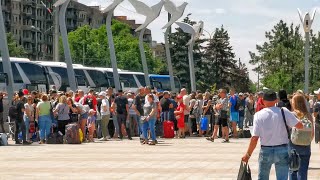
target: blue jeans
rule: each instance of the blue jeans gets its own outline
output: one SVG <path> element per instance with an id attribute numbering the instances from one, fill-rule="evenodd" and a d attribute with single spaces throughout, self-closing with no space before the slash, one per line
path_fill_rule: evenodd
<path id="1" fill-rule="evenodd" d="M 50 115 L 42 115 L 44 116 L 39 116 L 38 124 L 39 122 L 40 140 L 42 140 L 47 139 L 48 137 L 51 132 L 51 127 L 52 121 Z"/>
<path id="2" fill-rule="evenodd" d="M 277 180 L 287 180 L 288 178 L 289 168 L 289 164 L 288 166 L 289 160 L 288 148 L 287 146 L 284 146 L 280 147 L 261 147 L 259 158 L 259 172 L 258 179 L 261 180 L 269 180 L 270 171 L 272 164 L 275 164 L 275 167 Z"/>
<path id="3" fill-rule="evenodd" d="M 29 135 L 30 121 L 28 117 L 26 116 L 24 116 L 25 129 L 26 133 L 25 132 L 26 136 L 26 139 L 29 140 L 29 138 L 30 140 Z"/>
<path id="4" fill-rule="evenodd" d="M 149 121 L 145 122 L 144 121 L 143 128 L 143 134 L 145 139 L 148 139 L 148 128 L 150 129 L 151 137 L 152 141 L 155 141 L 156 140 L 155 127 L 156 118 L 152 118 L 154 119 L 149 119 Z"/>
<path id="5" fill-rule="evenodd" d="M 292 180 L 307 180 L 308 178 L 308 171 L 311 154 L 311 146 L 301 146 L 295 145 L 290 142 L 289 145 L 289 150 L 294 149 L 296 150 L 299 155 L 301 160 L 300 165 L 299 171 L 295 172 L 290 171 L 289 175 L 289 179 Z"/>
<path id="6" fill-rule="evenodd" d="M 140 122 L 141 116 L 137 116 L 136 120 L 137 122 L 139 135 L 141 136 L 143 133 L 142 124 Z"/>
<path id="7" fill-rule="evenodd" d="M 239 129 L 243 129 L 244 117 L 245 116 L 239 116 L 239 120 L 238 125 Z"/>

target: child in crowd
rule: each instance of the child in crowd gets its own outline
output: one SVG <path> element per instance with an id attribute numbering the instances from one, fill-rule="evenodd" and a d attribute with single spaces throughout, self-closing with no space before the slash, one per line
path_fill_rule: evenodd
<path id="1" fill-rule="evenodd" d="M 89 115 L 87 121 L 87 125 L 89 133 L 89 142 L 94 142 L 93 136 L 95 129 L 96 116 L 95 118 L 96 111 L 95 111 L 92 109 L 89 110 Z"/>

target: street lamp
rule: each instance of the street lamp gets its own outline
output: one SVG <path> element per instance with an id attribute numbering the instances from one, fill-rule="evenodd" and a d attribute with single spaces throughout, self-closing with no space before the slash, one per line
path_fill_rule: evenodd
<path id="1" fill-rule="evenodd" d="M 114 44 L 112 31 L 111 28 L 111 22 L 114 10 L 115 10 L 118 5 L 124 1 L 125 0 L 114 0 L 114 2 L 106 8 L 103 12 L 103 13 L 107 13 L 106 26 L 107 33 L 108 39 L 109 48 L 110 54 L 111 63 L 113 70 L 113 75 L 115 87 L 118 90 L 122 89 L 121 88 L 120 82 L 117 65 L 117 61 L 116 57 Z M 107 65 L 107 59 L 106 61 L 106 67 Z"/>
<path id="2" fill-rule="evenodd" d="M 191 38 L 187 45 L 189 45 L 188 51 L 189 63 L 190 73 L 191 89 L 192 91 L 196 91 L 196 87 L 195 72 L 194 68 L 193 51 L 194 45 L 196 40 L 198 40 L 203 33 L 204 22 L 203 21 L 199 21 L 196 25 L 192 26 L 186 23 L 180 22 L 176 22 L 177 25 L 186 33 L 191 34 Z"/>
<path id="3" fill-rule="evenodd" d="M 38 33 L 38 32 L 42 33 L 39 28 L 34 27 L 36 26 L 31 26 L 31 29 L 34 29 L 36 31 L 35 36 L 35 45 L 36 49 L 35 47 L 36 55 L 36 61 L 38 61 L 38 35 L 37 37 Z"/>
<path id="4" fill-rule="evenodd" d="M 149 86 L 151 85 L 149 77 L 148 69 L 147 65 L 145 52 L 144 48 L 143 37 L 145 31 L 148 25 L 156 19 L 160 14 L 162 8 L 164 4 L 164 1 L 162 0 L 157 4 L 151 7 L 147 6 L 146 4 L 141 2 L 137 0 L 129 0 L 129 1 L 133 6 L 136 9 L 137 13 L 144 15 L 146 18 L 145 22 L 134 31 L 136 32 L 140 31 L 139 40 L 139 46 L 141 57 L 141 58 L 143 69 L 145 76 L 145 81 L 147 86 Z"/>
<path id="5" fill-rule="evenodd" d="M 172 2 L 169 0 L 165 0 L 165 2 L 164 6 L 166 11 L 171 15 L 171 19 L 169 21 L 162 29 L 163 29 L 167 28 L 165 33 L 164 35 L 165 41 L 166 59 L 167 57 L 168 69 L 170 78 L 170 82 L 171 90 L 174 91 L 175 91 L 175 87 L 173 74 L 173 70 L 171 57 L 170 50 L 169 37 L 168 37 L 171 30 L 171 25 L 174 23 L 183 16 L 183 14 L 188 3 L 184 2 L 183 4 L 178 7 Z"/>
<path id="6" fill-rule="evenodd" d="M 305 85 L 304 89 L 305 93 L 308 93 L 309 91 L 309 58 L 310 40 L 310 33 L 311 27 L 315 17 L 316 9 L 314 11 L 311 17 L 310 18 L 310 14 L 307 12 L 304 17 L 304 19 L 301 12 L 299 8 L 298 10 L 299 15 L 301 22 L 302 22 L 305 33 L 305 69 Z"/>

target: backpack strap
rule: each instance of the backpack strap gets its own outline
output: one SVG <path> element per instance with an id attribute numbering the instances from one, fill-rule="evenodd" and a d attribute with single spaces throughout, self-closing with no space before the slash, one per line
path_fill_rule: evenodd
<path id="1" fill-rule="evenodd" d="M 283 108 L 281 108 L 281 111 L 283 119 L 286 129 L 288 136 L 289 141 L 291 139 L 290 136 L 291 138 L 290 133 L 286 120 L 285 115 Z"/>

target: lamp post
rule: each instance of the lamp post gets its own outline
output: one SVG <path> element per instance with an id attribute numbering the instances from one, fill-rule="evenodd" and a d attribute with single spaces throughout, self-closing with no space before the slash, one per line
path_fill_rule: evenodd
<path id="1" fill-rule="evenodd" d="M 310 40 L 310 33 L 311 27 L 315 17 L 316 9 L 314 11 L 311 17 L 308 11 L 303 18 L 301 11 L 298 9 L 299 16 L 301 21 L 302 22 L 305 33 L 305 82 L 304 89 L 305 93 L 308 93 L 309 91 L 309 58 Z"/>
<path id="2" fill-rule="evenodd" d="M 65 16 L 68 4 L 69 4 L 70 0 L 59 0 L 53 5 L 56 7 L 62 6 L 60 7 L 59 18 L 59 24 L 62 37 L 63 45 L 64 49 L 65 61 L 67 65 L 67 71 L 70 88 L 72 91 L 76 91 L 77 87 L 74 70 L 72 65 L 72 61 L 71 56 L 70 49 L 68 41 L 66 25 L 65 20 Z"/>
<path id="3" fill-rule="evenodd" d="M 188 4 L 189 3 L 184 2 L 183 4 L 178 7 L 172 2 L 169 0 L 165 0 L 165 5 L 164 3 L 165 10 L 169 13 L 168 16 L 168 23 L 161 29 L 163 29 L 167 28 L 164 35 L 165 42 L 166 58 L 167 58 L 168 70 L 170 78 L 170 85 L 171 89 L 174 93 L 175 90 L 176 92 L 175 87 L 173 72 L 173 69 L 171 57 L 169 39 L 169 35 L 171 32 L 171 27 L 173 23 L 174 23 L 183 16 L 185 9 Z"/>
<path id="4" fill-rule="evenodd" d="M 193 54 L 193 50 L 195 42 L 195 41 L 199 39 L 203 32 L 203 29 L 204 25 L 203 21 L 199 21 L 196 25 L 192 26 L 186 23 L 180 22 L 176 22 L 177 25 L 186 33 L 191 34 L 191 38 L 187 45 L 189 45 L 188 51 L 189 63 L 190 74 L 191 88 L 192 91 L 196 91 L 196 82 L 194 66 Z"/>
<path id="5" fill-rule="evenodd" d="M 0 49 L 2 58 L 3 66 L 3 73 L 6 75 L 7 79 L 6 78 L 7 84 L 7 88 L 6 88 L 8 96 L 8 100 L 9 104 L 7 105 L 11 105 L 11 103 L 13 96 L 13 77 L 10 60 L 9 52 L 8 47 L 7 40 L 4 23 L 3 19 L 3 15 L 1 9 L 2 9 L 1 2 L 0 4 L 0 45 Z"/>
<path id="6" fill-rule="evenodd" d="M 114 44 L 112 31 L 111 28 L 111 22 L 114 10 L 119 4 L 123 2 L 123 0 L 113 0 L 115 1 L 102 12 L 107 13 L 106 26 L 107 33 L 108 39 L 109 48 L 110 54 L 111 63 L 113 70 L 113 77 L 116 90 L 118 90 L 122 89 L 120 83 L 119 75 L 117 65 L 117 61 L 116 57 Z M 106 67 L 107 65 L 107 58 L 106 60 Z"/>
<path id="7" fill-rule="evenodd" d="M 129 0 L 129 2 L 133 5 L 137 12 L 138 13 L 143 15 L 146 16 L 146 21 L 134 31 L 139 32 L 140 30 L 139 41 L 139 46 L 141 57 L 142 64 L 145 78 L 146 85 L 149 86 L 151 85 L 149 77 L 148 69 L 145 52 L 144 45 L 143 36 L 146 29 L 148 25 L 156 19 L 160 14 L 162 8 L 164 4 L 164 1 L 162 0 L 157 4 L 151 7 L 147 6 L 146 4 L 141 2 L 137 0 Z"/>

